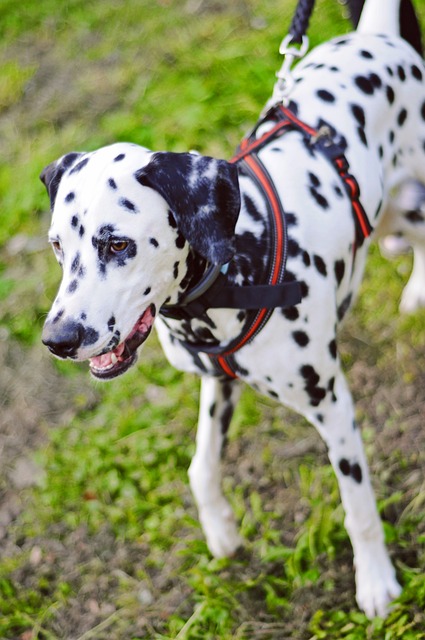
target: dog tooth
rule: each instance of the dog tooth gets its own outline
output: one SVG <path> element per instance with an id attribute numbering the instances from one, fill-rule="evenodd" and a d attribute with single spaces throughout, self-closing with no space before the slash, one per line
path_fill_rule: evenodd
<path id="1" fill-rule="evenodd" d="M 111 354 L 111 358 L 112 364 L 116 365 L 115 364 L 118 362 L 118 359 L 115 353 L 112 352 Z"/>

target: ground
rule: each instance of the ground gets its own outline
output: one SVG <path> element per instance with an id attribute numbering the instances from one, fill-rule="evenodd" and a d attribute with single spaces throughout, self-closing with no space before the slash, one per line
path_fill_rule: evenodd
<path id="1" fill-rule="evenodd" d="M 143 24 L 144 63 L 138 72 L 123 73 L 138 49 L 110 50 L 108 38 L 114 40 L 114 3 L 93 4 L 86 16 L 77 1 L 68 5 L 68 18 L 33 7 L 32 24 L 13 22 L 15 8 L 9 12 L 9 42 L 3 71 L 10 80 L 8 94 L 0 94 L 0 134 L 5 151 L 0 173 L 5 219 L 0 238 L 0 551 L 0 638 L 11 640 L 57 639 L 204 638 L 295 639 L 326 638 L 424 638 L 425 446 L 425 313 L 400 318 L 396 306 L 412 260 L 407 254 L 389 265 L 374 247 L 361 296 L 343 330 L 340 345 L 364 438 L 392 557 L 407 588 L 390 622 L 369 624 L 355 609 L 351 551 L 343 527 L 343 514 L 324 446 L 313 429 L 297 416 L 248 390 L 234 419 L 224 460 L 225 489 L 235 508 L 247 546 L 231 562 L 211 560 L 202 538 L 185 474 L 192 453 L 197 404 L 197 380 L 173 372 L 163 358 L 154 337 L 146 347 L 137 368 L 121 380 L 102 386 L 90 382 L 86 366 L 56 365 L 40 344 L 40 328 L 59 276 L 44 240 L 48 226 L 47 200 L 36 174 L 54 157 L 89 140 L 90 147 L 131 136 L 135 141 L 179 150 L 184 144 L 212 153 L 227 153 L 259 110 L 263 94 L 254 82 L 265 69 L 238 67 L 232 87 L 222 85 L 223 65 L 235 65 L 259 39 L 258 59 L 268 41 L 265 30 L 277 21 L 270 2 L 257 11 L 248 3 L 235 3 L 232 10 L 220 2 L 155 3 L 157 30 L 170 30 L 169 52 L 148 19 Z M 153 121 L 152 112 L 177 87 L 182 99 L 171 113 L 163 113 L 164 129 Z M 213 35 L 218 41 L 204 57 L 200 50 L 197 73 L 207 78 L 201 87 L 192 82 L 193 50 Z M 139 37 L 128 3 L 127 47 Z M 164 8 L 171 12 L 184 36 L 180 41 L 164 17 Z M 229 114 L 228 102 L 238 103 L 237 112 Z M 84 51 L 84 65 L 79 65 L 77 51 Z M 16 77 L 10 70 L 13 62 L 20 68 Z M 219 43 L 224 31 L 228 49 Z M 135 106 L 142 94 L 147 104 Z M 274 70 L 275 58 L 266 63 Z"/>

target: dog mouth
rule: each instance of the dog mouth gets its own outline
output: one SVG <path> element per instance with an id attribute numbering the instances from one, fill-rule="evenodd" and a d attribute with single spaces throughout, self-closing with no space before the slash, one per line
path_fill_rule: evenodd
<path id="1" fill-rule="evenodd" d="M 151 331 L 154 321 L 154 306 L 151 304 L 137 321 L 127 338 L 113 350 L 91 358 L 89 360 L 90 372 L 96 378 L 106 380 L 116 377 L 126 372 L 137 361 L 137 349 L 145 342 Z"/>

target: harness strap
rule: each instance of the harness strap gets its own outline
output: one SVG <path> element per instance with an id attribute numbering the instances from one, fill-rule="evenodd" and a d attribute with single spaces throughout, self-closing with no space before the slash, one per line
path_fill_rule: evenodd
<path id="1" fill-rule="evenodd" d="M 273 107 L 242 142 L 235 155 L 229 162 L 241 164 L 263 193 L 267 208 L 272 235 L 274 239 L 273 254 L 269 270 L 268 285 L 226 286 L 227 278 L 221 273 L 208 289 L 188 304 L 176 307 L 167 307 L 161 311 L 165 316 L 179 319 L 199 317 L 209 308 L 234 308 L 251 310 L 244 328 L 239 336 L 223 349 L 220 344 L 216 346 L 200 345 L 181 341 L 182 345 L 194 354 L 204 353 L 208 355 L 217 374 L 237 379 L 238 366 L 234 354 L 256 336 L 267 322 L 276 307 L 287 307 L 297 305 L 302 299 L 301 287 L 298 281 L 283 282 L 287 255 L 287 240 L 285 215 L 281 203 L 270 176 L 258 156 L 258 151 L 273 138 L 278 137 L 291 130 L 297 130 L 303 133 L 310 148 L 319 151 L 332 163 L 343 183 L 351 202 L 355 227 L 355 235 L 353 246 L 353 254 L 373 230 L 366 213 L 360 202 L 360 191 L 358 183 L 349 172 L 349 165 L 344 153 L 343 140 L 332 133 L 330 127 L 326 126 L 316 130 L 297 118 L 289 109 L 280 104 Z M 275 122 L 268 131 L 258 138 L 256 134 L 261 124 Z"/>

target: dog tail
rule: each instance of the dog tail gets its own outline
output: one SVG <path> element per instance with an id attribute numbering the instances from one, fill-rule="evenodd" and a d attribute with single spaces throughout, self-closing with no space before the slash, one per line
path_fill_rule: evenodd
<path id="1" fill-rule="evenodd" d="M 421 30 L 418 18 L 411 0 L 348 0 L 348 4 L 351 20 L 360 32 L 390 33 L 389 34 L 399 35 L 409 42 L 412 47 L 423 57 L 424 52 L 421 35 Z"/>

